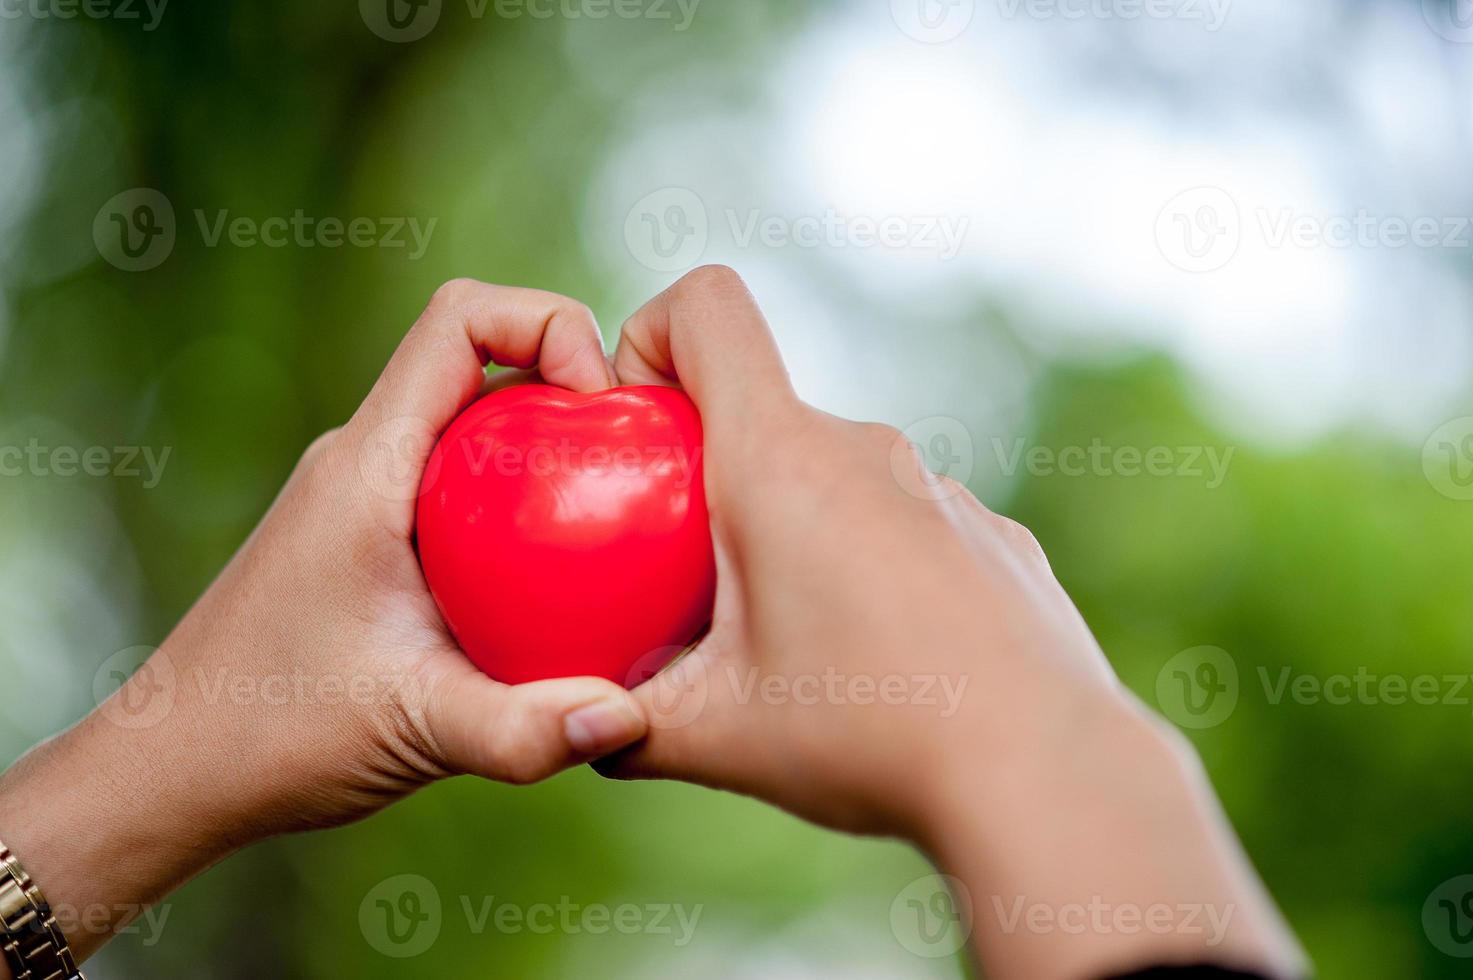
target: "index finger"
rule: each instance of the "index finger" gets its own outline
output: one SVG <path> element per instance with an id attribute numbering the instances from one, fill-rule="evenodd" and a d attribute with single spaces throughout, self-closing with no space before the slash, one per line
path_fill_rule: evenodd
<path id="1" fill-rule="evenodd" d="M 455 280 L 441 287 L 403 341 L 349 425 L 341 442 L 355 459 L 369 500 L 393 532 L 406 536 L 412 531 L 413 503 L 425 490 L 424 473 L 436 443 L 454 419 L 481 394 L 486 383 L 485 366 L 490 362 L 523 369 L 535 367 L 547 383 L 587 393 L 608 388 L 616 383 L 593 314 L 581 303 L 553 293 L 487 284 L 470 280 Z"/>
<path id="2" fill-rule="evenodd" d="M 624 326 L 614 359 L 615 372 L 623 384 L 679 385 L 685 389 L 699 409 L 708 435 L 719 440 L 732 427 L 746 427 L 755 418 L 775 416 L 796 403 L 796 396 L 770 328 L 743 280 L 730 268 L 709 265 L 689 273 L 635 314 Z"/>
<path id="3" fill-rule="evenodd" d="M 438 434 L 481 393 L 487 363 L 519 368 L 537 367 L 548 383 L 578 391 L 599 391 L 615 383 L 593 313 L 582 303 L 554 293 L 458 279 L 441 287 L 401 344 L 359 411 L 362 421 L 370 428 L 397 418 L 414 417 Z"/>

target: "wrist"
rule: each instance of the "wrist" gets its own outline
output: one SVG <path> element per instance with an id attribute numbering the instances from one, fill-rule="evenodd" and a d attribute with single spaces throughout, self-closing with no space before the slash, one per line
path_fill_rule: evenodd
<path id="1" fill-rule="evenodd" d="M 929 851 L 961 834 L 1006 835 L 1018 828 L 1019 811 L 1053 807 L 1065 812 L 1080 812 L 1084 808 L 1118 808 L 1122 815 L 1135 814 L 1145 801 L 1160 803 L 1169 790 L 1182 791 L 1196 765 L 1192 748 L 1174 731 L 1163 725 L 1123 689 L 1095 685 L 1061 695 L 1010 698 L 1006 711 L 989 711 L 952 743 L 967 750 L 943 753 L 939 784 L 928 794 L 915 842 Z"/>
<path id="2" fill-rule="evenodd" d="M 69 730 L 32 750 L 0 777 L 0 835 L 44 893 L 79 962 L 106 943 L 116 931 L 242 843 L 223 832 L 214 800 L 220 795 L 221 765 L 207 775 L 210 764 L 198 754 L 199 742 L 180 732 L 178 719 L 166 718 L 151 726 L 131 728 L 116 723 L 105 706 Z"/>
<path id="3" fill-rule="evenodd" d="M 919 843 L 945 872 L 964 883 L 972 911 L 974 947 L 990 977 L 1102 976 L 1159 965 L 1211 963 L 1287 978 L 1303 972 L 1303 957 L 1225 821 L 1191 746 L 1124 692 L 1071 705 L 1066 718 L 1045 714 L 1059 731 L 1026 730 L 1008 760 L 952 778 L 952 788 L 934 812 Z"/>

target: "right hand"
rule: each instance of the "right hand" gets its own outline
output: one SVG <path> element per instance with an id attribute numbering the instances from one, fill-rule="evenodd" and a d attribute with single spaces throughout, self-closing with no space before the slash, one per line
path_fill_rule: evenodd
<path id="1" fill-rule="evenodd" d="M 628 778 L 675 778 L 750 794 L 832 828 L 905 837 L 925 849 L 952 878 L 952 889 L 970 893 L 972 947 L 988 976 L 1066 980 L 1166 964 L 1218 963 L 1287 978 L 1303 970 L 1302 955 L 1239 848 L 1187 743 L 1153 717 L 1122 688 L 1030 532 L 985 508 L 958 483 L 928 474 L 914 448 L 892 427 L 843 421 L 806 406 L 795 395 L 763 316 L 741 280 L 728 269 L 707 267 L 676 284 L 626 324 L 614 365 L 623 384 L 682 384 L 701 411 L 705 432 L 705 478 L 717 559 L 716 607 L 711 631 L 684 659 L 634 692 L 650 725 L 646 739 L 597 765 L 605 774 Z M 1041 931 L 1007 924 L 994 910 L 1024 905 L 1059 913 L 1102 907 L 1127 916 L 1196 909 L 1222 926 L 1211 934 L 1184 916 L 1166 932 L 1098 926 Z"/>
<path id="2" fill-rule="evenodd" d="M 652 725 L 647 740 L 601 767 L 614 776 L 679 778 L 759 796 L 824 825 L 860 832 L 912 834 L 961 766 L 1002 765 L 1018 738 L 1041 737 L 1131 709 L 1094 640 L 1028 530 L 987 510 L 959 483 L 929 474 L 910 443 L 892 427 L 841 420 L 799 402 L 762 314 L 742 281 L 728 269 L 710 266 L 688 275 L 627 322 L 614 361 L 621 384 L 682 384 L 700 409 L 705 429 L 707 490 L 718 562 L 718 594 L 711 632 L 683 661 L 638 691 Z"/>

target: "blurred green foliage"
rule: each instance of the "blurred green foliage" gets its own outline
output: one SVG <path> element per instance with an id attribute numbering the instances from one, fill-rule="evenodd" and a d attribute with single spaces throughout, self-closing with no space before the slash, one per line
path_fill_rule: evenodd
<path id="1" fill-rule="evenodd" d="M 452 3 L 435 35 L 417 44 L 387 44 L 365 29 L 351 5 L 260 3 L 171 7 L 155 33 L 108 21 L 23 25 L 27 41 L 11 45 L 17 98 L 31 113 L 46 175 L 35 185 L 5 273 L 9 323 L 0 352 L 0 416 L 10 434 L 52 427 L 86 444 L 174 446 L 170 472 L 156 490 L 128 482 L 26 489 L 0 502 L 0 543 L 39 562 L 38 540 L 90 570 L 133 615 L 89 631 L 67 665 L 76 715 L 89 706 L 91 670 L 116 648 L 160 640 L 243 539 L 311 437 L 347 418 L 436 284 L 456 274 L 540 286 L 582 297 L 611 325 L 638 299 L 590 263 L 580 234 L 585 190 L 634 77 L 684 79 L 690 66 L 756 80 L 774 45 L 806 14 L 775 3 L 712 4 L 678 45 L 648 26 L 609 23 L 597 46 L 569 44 L 567 24 L 469 19 Z M 1472 707 L 1270 703 L 1256 672 L 1437 674 L 1467 672 L 1473 507 L 1440 498 L 1423 479 L 1416 453 L 1352 431 L 1292 453 L 1239 444 L 1203 421 L 1180 370 L 1145 352 L 1121 364 L 1048 364 L 1038 391 L 1031 443 L 1233 447 L 1231 477 L 1218 489 L 1187 478 L 1022 476 L 988 500 L 1033 527 L 1127 684 L 1152 703 L 1160 667 L 1177 652 L 1206 643 L 1229 651 L 1241 672 L 1240 705 L 1223 725 L 1192 734 L 1248 848 L 1328 977 L 1460 976 L 1464 971 L 1423 936 L 1421 904 L 1438 882 L 1473 869 Z M 926 867 L 902 846 L 827 835 L 749 801 L 674 785 L 609 785 L 584 771 L 529 790 L 454 781 L 354 828 L 262 846 L 193 883 L 176 897 L 160 944 L 127 935 L 102 957 L 106 976 L 242 977 L 817 975 L 809 962 L 852 965 L 869 943 L 888 944 L 890 899 Z M 207 249 L 191 228 L 195 208 L 263 217 L 301 210 L 317 216 L 398 215 L 437 219 L 434 243 L 423 260 L 376 249 Z M 676 902 L 704 906 L 701 929 L 687 950 L 660 936 L 477 934 L 461 914 L 460 897 L 518 902 Z M 146 274 L 125 274 L 98 260 L 89 238 L 96 209 L 116 192 L 143 185 L 165 191 L 179 213 L 180 241 L 166 264 Z M 363 940 L 358 904 L 378 881 L 405 872 L 430 878 L 447 906 L 436 945 L 414 961 L 387 959 Z M 602 82 L 575 62 L 592 50 L 623 71 Z M 16 715 L 1 731 L 8 761 L 31 734 Z M 123 539 L 92 532 L 94 504 L 112 513 Z M 905 960 L 915 976 L 957 976 L 959 966 Z M 730 99 L 755 98 L 756 84 L 732 86 Z"/>

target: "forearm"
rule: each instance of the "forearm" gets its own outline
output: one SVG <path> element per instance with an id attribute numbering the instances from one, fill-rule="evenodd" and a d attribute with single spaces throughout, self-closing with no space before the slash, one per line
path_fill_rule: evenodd
<path id="1" fill-rule="evenodd" d="M 205 802 L 220 795 L 203 790 L 207 782 L 227 779 L 225 772 L 204 773 L 195 755 L 163 726 L 131 731 L 111 723 L 97 712 L 74 728 L 30 752 L 0 778 L 0 839 L 19 859 L 44 894 L 79 962 L 105 944 L 115 933 L 175 888 L 237 847 Z"/>
<path id="2" fill-rule="evenodd" d="M 1108 976 L 1155 965 L 1208 964 L 1228 966 L 1289 980 L 1305 973 L 1303 957 L 1231 831 L 1191 750 L 1129 704 L 1077 715 L 1070 739 L 1053 743 L 1048 734 L 1037 734 L 1018 762 L 990 766 L 986 778 L 960 775 L 926 845 L 943 871 L 962 881 L 970 894 L 974 948 L 989 977 L 1076 980 Z"/>

